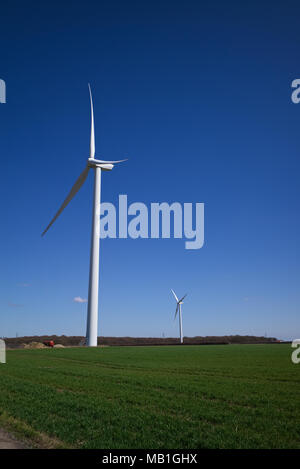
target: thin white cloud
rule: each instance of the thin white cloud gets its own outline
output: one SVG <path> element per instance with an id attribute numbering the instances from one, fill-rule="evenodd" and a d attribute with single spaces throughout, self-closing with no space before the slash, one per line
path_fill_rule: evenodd
<path id="1" fill-rule="evenodd" d="M 81 298 L 79 295 L 78 297 L 74 297 L 73 301 L 77 303 L 87 303 L 87 299 Z"/>
<path id="2" fill-rule="evenodd" d="M 21 283 L 16 284 L 21 287 L 28 287 L 32 284 L 23 282 Z"/>

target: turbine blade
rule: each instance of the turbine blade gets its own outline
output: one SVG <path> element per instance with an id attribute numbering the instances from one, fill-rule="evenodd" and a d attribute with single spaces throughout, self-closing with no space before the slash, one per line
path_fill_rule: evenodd
<path id="1" fill-rule="evenodd" d="M 88 84 L 90 96 L 91 114 L 91 128 L 90 147 L 90 158 L 94 158 L 95 154 L 95 142 L 94 123 L 94 118 L 93 105 L 92 94 L 90 84 Z"/>
<path id="2" fill-rule="evenodd" d="M 76 181 L 72 188 L 67 197 L 54 217 L 44 231 L 43 230 L 42 236 L 45 236 L 44 235 L 55 221 L 65 208 L 76 194 L 84 183 L 87 177 L 89 169 L 87 166 Z"/>
<path id="3" fill-rule="evenodd" d="M 94 160 L 102 164 L 114 164 L 123 162 L 128 161 L 128 159 L 125 159 L 121 160 L 112 161 L 100 160 Z"/>
<path id="4" fill-rule="evenodd" d="M 174 291 L 171 289 L 172 292 L 174 296 L 177 303 L 178 303 L 179 300 L 178 299 Z"/>
<path id="5" fill-rule="evenodd" d="M 186 294 L 179 300 L 180 302 L 183 301 L 183 299 L 188 295 Z"/>
<path id="6" fill-rule="evenodd" d="M 174 319 L 175 320 L 179 309 L 179 305 L 178 303 L 176 309 Z"/>

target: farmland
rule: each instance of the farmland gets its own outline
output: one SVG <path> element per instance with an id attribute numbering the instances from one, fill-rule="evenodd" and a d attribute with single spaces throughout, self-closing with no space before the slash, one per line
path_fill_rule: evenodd
<path id="1" fill-rule="evenodd" d="M 12 350 L 7 352 L 7 364 L 0 364 L 0 427 L 10 431 L 33 447 L 96 448 L 182 448 L 300 448 L 300 365 L 292 365 L 290 345 L 236 345 L 137 347 L 72 348 L 49 350 Z"/>

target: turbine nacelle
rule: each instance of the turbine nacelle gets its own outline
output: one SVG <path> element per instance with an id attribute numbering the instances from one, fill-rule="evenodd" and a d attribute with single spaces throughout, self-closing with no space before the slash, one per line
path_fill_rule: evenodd
<path id="1" fill-rule="evenodd" d="M 105 171 L 109 171 L 113 169 L 114 165 L 114 164 L 99 160 L 94 159 L 92 158 L 88 158 L 87 165 L 89 168 L 98 167 Z"/>
<path id="2" fill-rule="evenodd" d="M 122 160 L 112 161 L 99 160 L 92 158 L 88 158 L 87 165 L 90 168 L 95 167 L 99 167 L 103 170 L 110 171 L 108 170 L 112 170 L 115 164 L 127 161 L 126 159 Z"/>

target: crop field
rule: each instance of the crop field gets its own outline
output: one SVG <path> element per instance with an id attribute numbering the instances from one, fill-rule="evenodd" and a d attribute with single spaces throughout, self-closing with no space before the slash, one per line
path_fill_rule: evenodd
<path id="1" fill-rule="evenodd" d="M 93 349 L 77 348 L 34 350 L 13 350 L 7 352 L 7 364 L 0 364 L 0 427 L 10 431 L 33 447 L 96 448 L 194 449 L 207 448 L 300 448 L 300 365 L 294 365 L 290 359 L 292 348 L 288 345 L 227 345 L 219 346 L 110 347 Z"/>

